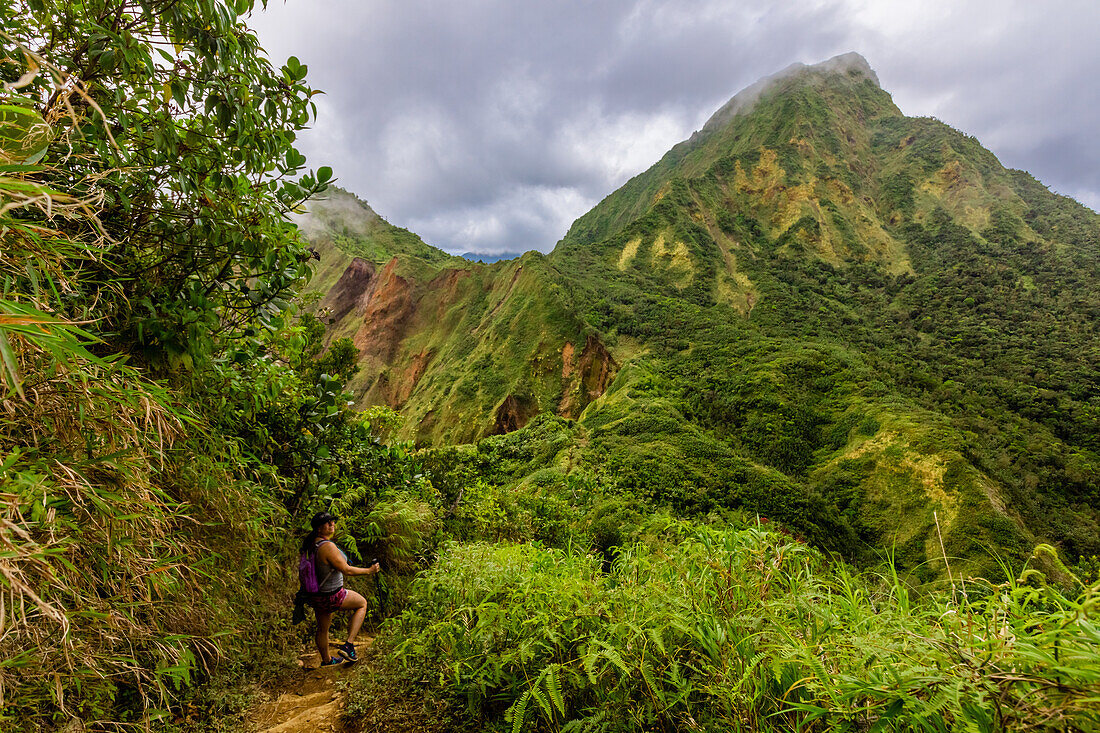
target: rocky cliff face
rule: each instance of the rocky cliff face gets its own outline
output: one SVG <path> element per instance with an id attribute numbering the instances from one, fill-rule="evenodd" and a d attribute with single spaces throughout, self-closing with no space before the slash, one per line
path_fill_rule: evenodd
<path id="1" fill-rule="evenodd" d="M 564 308 L 544 258 L 533 253 L 524 259 L 487 265 L 463 262 L 461 267 L 444 267 L 403 253 L 381 263 L 353 256 L 318 305 L 329 319 L 331 337 L 348 336 L 359 350 L 361 371 L 351 384 L 360 405 L 384 404 L 402 411 L 408 418 L 403 434 L 424 442 L 464 440 L 521 429 L 535 415 L 546 411 L 574 419 L 605 391 L 619 366 L 598 335 Z M 328 226 L 312 222 L 314 241 L 332 236 L 334 225 L 330 215 Z M 336 198 L 336 211 L 347 209 L 348 203 Z M 340 254 L 329 251 L 322 254 L 322 262 Z"/>
<path id="2" fill-rule="evenodd" d="M 618 369 L 618 365 L 609 351 L 595 334 L 589 334 L 582 351 L 578 355 L 572 342 L 566 342 L 562 348 L 562 375 L 564 394 L 557 410 L 558 414 L 569 419 L 577 419 L 585 407 L 604 393 Z"/>

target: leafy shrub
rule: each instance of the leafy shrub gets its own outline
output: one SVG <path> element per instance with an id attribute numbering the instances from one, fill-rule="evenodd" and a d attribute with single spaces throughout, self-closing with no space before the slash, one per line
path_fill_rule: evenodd
<path id="1" fill-rule="evenodd" d="M 595 559 L 531 545 L 452 545 L 414 585 L 409 607 L 384 629 L 410 679 L 465 711 L 465 725 L 484 729 L 637 731 L 663 729 L 750 730 L 1049 730 L 1050 720 L 1073 729 L 1091 729 L 1100 723 L 1094 697 L 1100 692 L 1099 637 L 1092 619 L 1100 603 L 1100 588 L 1078 586 L 1075 598 L 1048 584 L 1031 568 L 1017 580 L 994 586 L 970 581 L 952 595 L 916 599 L 898 575 L 859 577 L 844 566 L 831 566 L 803 544 L 766 531 L 693 527 L 673 521 L 647 543 L 620 548 L 612 570 L 604 575 Z"/>

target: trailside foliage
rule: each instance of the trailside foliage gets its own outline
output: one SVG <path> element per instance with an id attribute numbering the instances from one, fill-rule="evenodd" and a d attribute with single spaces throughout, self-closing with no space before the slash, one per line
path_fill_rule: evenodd
<path id="1" fill-rule="evenodd" d="M 47 730 L 94 722 L 96 730 L 128 730 L 174 719 L 197 682 L 236 677 L 249 664 L 271 675 L 281 668 L 271 663 L 292 639 L 285 616 L 286 572 L 294 527 L 293 510 L 306 510 L 329 485 L 377 496 L 385 480 L 386 453 L 361 417 L 348 413 L 342 382 L 354 371 L 346 343 L 321 353 L 317 322 L 295 322 L 289 301 L 307 275 L 310 254 L 285 216 L 332 175 L 326 168 L 300 176 L 305 161 L 292 144 L 313 113 L 304 67 L 294 58 L 278 69 L 264 57 L 254 35 L 238 18 L 254 7 L 250 0 L 48 1 L 1 0 L 0 50 L 0 468 L 0 729 Z"/>
<path id="2" fill-rule="evenodd" d="M 283 216 L 332 176 L 328 169 L 294 179 L 306 161 L 293 147 L 295 133 L 310 121 L 312 91 L 304 82 L 306 69 L 293 57 L 280 69 L 264 58 L 256 38 L 237 18 L 252 9 L 253 3 L 93 0 L 88 2 L 4 1 L 5 35 L 0 38 L 0 69 L 9 103 L 40 117 L 53 133 L 37 167 L 18 171 L 22 182 L 55 191 L 83 203 L 91 216 L 49 219 L 26 207 L 9 214 L 22 223 L 45 221 L 67 239 L 97 242 L 98 257 L 80 256 L 60 263 L 58 313 L 74 320 L 90 320 L 112 349 L 127 351 L 156 366 L 192 368 L 283 311 L 297 283 L 305 276 L 308 253 Z M 6 254 L 31 266 L 18 283 L 20 290 L 39 288 L 33 251 L 17 249 Z"/>
<path id="3" fill-rule="evenodd" d="M 527 544 L 451 546 L 414 585 L 408 608 L 390 624 L 386 652 L 405 666 L 403 676 L 445 704 L 435 715 L 452 717 L 452 728 L 471 730 L 641 731 L 646 730 L 869 730 L 898 731 L 1094 729 L 1100 722 L 1094 700 L 1100 689 L 1100 672 L 1094 663 L 1100 641 L 1090 617 L 1100 599 L 1097 588 L 1076 587 L 1067 595 L 1050 586 L 1033 570 L 1003 584 L 971 583 L 930 599 L 915 599 L 898 576 L 859 578 L 842 566 L 829 567 L 818 553 L 796 541 L 756 528 L 711 527 L 670 522 L 646 543 L 624 546 L 607 574 L 593 558 Z"/>

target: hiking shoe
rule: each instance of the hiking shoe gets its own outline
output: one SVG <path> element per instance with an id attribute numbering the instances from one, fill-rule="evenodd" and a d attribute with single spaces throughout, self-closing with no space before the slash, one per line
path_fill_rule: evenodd
<path id="1" fill-rule="evenodd" d="M 346 642 L 346 643 L 338 647 L 338 653 L 342 656 L 349 662 L 353 663 L 358 661 L 358 659 L 354 645 L 350 642 Z"/>
<path id="2" fill-rule="evenodd" d="M 322 660 L 320 667 L 339 665 L 343 663 L 344 659 L 340 656 L 332 656 L 327 662 Z"/>

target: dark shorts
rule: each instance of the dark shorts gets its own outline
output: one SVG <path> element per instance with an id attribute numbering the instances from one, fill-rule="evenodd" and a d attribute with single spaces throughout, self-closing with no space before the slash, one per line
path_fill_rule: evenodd
<path id="1" fill-rule="evenodd" d="M 309 605 L 318 613 L 328 613 L 339 609 L 347 594 L 347 590 L 344 587 L 330 594 L 319 594 L 309 596 L 308 601 Z"/>

